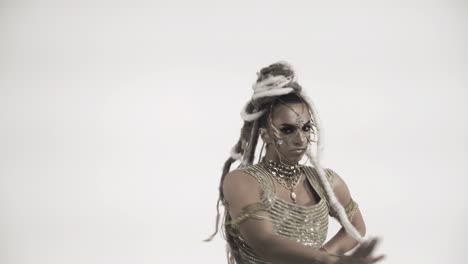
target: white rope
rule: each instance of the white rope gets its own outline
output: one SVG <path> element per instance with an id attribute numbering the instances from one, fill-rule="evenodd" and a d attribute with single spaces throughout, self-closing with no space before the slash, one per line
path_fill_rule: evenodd
<path id="1" fill-rule="evenodd" d="M 254 93 L 257 93 L 273 89 L 276 89 L 284 87 L 287 84 L 292 81 L 293 77 L 286 77 L 282 75 L 277 75 L 279 76 L 271 76 L 259 82 L 254 83 L 252 87 L 254 91 Z"/>
<path id="2" fill-rule="evenodd" d="M 236 146 L 233 146 L 231 149 L 230 155 L 232 159 L 236 160 L 240 160 L 242 158 L 242 154 L 241 153 L 236 151 L 235 148 L 236 150 Z"/>
<path id="3" fill-rule="evenodd" d="M 261 116 L 266 112 L 266 109 L 262 110 L 258 112 L 251 113 L 247 113 L 247 108 L 250 103 L 249 101 L 244 107 L 241 112 L 241 118 L 245 121 L 249 122 L 253 121 L 257 119 Z"/>
<path id="4" fill-rule="evenodd" d="M 266 91 L 254 94 L 252 97 L 253 100 L 256 100 L 260 98 L 276 96 L 288 94 L 294 91 L 294 89 L 290 87 L 285 87 L 287 88 L 278 89 L 278 88 L 271 90 Z"/>
<path id="5" fill-rule="evenodd" d="M 342 225 L 345 229 L 347 233 L 357 240 L 359 242 L 363 242 L 364 239 L 357 230 L 351 223 L 347 216 L 345 209 L 337 199 L 335 194 L 328 180 L 324 170 L 321 165 L 320 157 L 323 152 L 323 132 L 320 121 L 318 117 L 318 113 L 316 108 L 311 99 L 302 90 L 301 95 L 309 106 L 312 113 L 312 117 L 315 122 L 317 131 L 317 151 L 316 155 L 312 155 L 310 148 L 307 149 L 306 154 L 309 159 L 315 168 L 323 185 L 323 186 L 328 197 L 329 202 L 333 209 L 337 212 Z"/>
<path id="6" fill-rule="evenodd" d="M 301 91 L 300 95 L 308 105 L 311 111 L 312 117 L 312 118 L 315 122 L 315 123 L 317 130 L 317 151 L 316 155 L 320 157 L 321 157 L 323 152 L 324 146 L 324 136 L 323 129 L 322 127 L 320 118 L 319 118 L 317 109 L 315 105 L 312 100 L 308 97 L 305 91 Z"/>
<path id="7" fill-rule="evenodd" d="M 295 75 L 293 72 L 292 76 L 287 77 L 283 75 L 269 76 L 265 79 L 259 82 L 254 83 L 252 86 L 254 93 L 251 99 L 244 107 L 241 112 L 241 116 L 244 121 L 251 122 L 258 119 L 260 117 L 266 112 L 266 109 L 257 112 L 249 113 L 248 114 L 247 109 L 251 101 L 260 99 L 261 98 L 277 96 L 288 94 L 294 91 L 294 89 L 290 87 L 284 87 L 294 80 L 295 80 Z M 291 69 L 293 67 L 286 62 L 282 61 L 277 63 L 283 64 Z"/>

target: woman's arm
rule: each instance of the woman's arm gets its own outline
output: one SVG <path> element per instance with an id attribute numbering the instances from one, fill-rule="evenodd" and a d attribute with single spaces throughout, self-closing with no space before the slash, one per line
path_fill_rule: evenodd
<path id="1" fill-rule="evenodd" d="M 345 253 L 354 248 L 358 243 L 355 239 L 350 236 L 342 227 L 323 247 L 327 252 L 340 255 Z M 342 205 L 346 207 L 351 201 L 350 192 L 346 184 L 343 180 L 338 174 L 334 173 L 332 186 L 337 198 Z M 358 208 L 350 221 L 356 228 L 361 235 L 364 236 L 366 232 L 366 228 L 364 220 Z"/>
<path id="2" fill-rule="evenodd" d="M 254 249 L 257 254 L 273 264 L 288 264 L 292 263 L 299 264 L 370 264 L 375 263 L 381 260 L 384 256 L 372 257 L 371 255 L 375 247 L 377 240 L 362 244 L 352 255 L 338 258 L 330 255 L 320 250 L 305 246 L 288 238 L 275 234 L 273 224 L 267 220 L 261 220 L 253 218 L 249 218 L 241 223 L 239 228 L 242 236 L 250 246 Z M 241 213 L 242 208 L 250 204 L 261 202 L 261 188 L 259 184 L 252 176 L 240 171 L 234 171 L 226 175 L 223 185 L 224 198 L 229 205 L 228 210 L 233 219 Z M 268 217 L 268 213 L 264 211 L 255 214 Z M 340 245 L 346 241 L 345 239 L 339 239 Z"/>

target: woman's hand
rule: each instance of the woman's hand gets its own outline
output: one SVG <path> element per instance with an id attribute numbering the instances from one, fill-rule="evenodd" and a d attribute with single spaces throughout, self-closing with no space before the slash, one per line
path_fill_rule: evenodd
<path id="1" fill-rule="evenodd" d="M 366 242 L 361 244 L 351 255 L 347 256 L 341 256 L 337 262 L 335 263 L 338 264 L 369 264 L 376 263 L 384 258 L 384 254 L 377 257 L 372 257 L 371 255 L 375 247 L 378 242 L 378 239 L 373 239 L 369 242 Z"/>

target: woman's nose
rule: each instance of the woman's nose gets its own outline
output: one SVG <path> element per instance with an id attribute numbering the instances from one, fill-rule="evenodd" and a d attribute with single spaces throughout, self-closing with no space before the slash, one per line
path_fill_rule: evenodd
<path id="1" fill-rule="evenodd" d="M 303 133 L 301 131 L 297 131 L 297 133 L 294 138 L 294 143 L 298 146 L 304 146 L 306 144 L 307 140 L 307 136 Z"/>

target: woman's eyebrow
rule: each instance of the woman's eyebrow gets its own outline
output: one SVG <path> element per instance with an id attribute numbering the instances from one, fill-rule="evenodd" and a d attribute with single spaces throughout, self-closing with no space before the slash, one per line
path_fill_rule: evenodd
<path id="1" fill-rule="evenodd" d="M 295 127 L 295 124 L 288 123 L 284 123 L 279 126 L 283 127 Z"/>
<path id="2" fill-rule="evenodd" d="M 286 123 L 282 123 L 284 124 L 280 124 L 280 126 L 285 127 L 296 127 L 297 125 L 298 124 Z M 307 121 L 304 125 L 304 126 L 309 125 L 311 125 L 311 120 Z"/>

